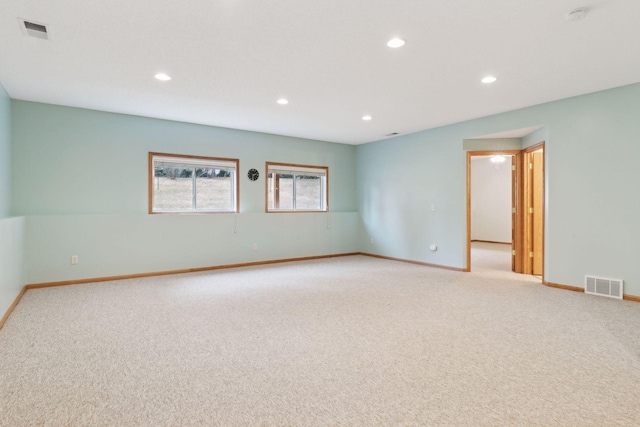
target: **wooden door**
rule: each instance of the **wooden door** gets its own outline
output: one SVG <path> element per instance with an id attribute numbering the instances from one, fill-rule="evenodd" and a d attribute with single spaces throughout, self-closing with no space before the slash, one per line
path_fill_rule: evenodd
<path id="1" fill-rule="evenodd" d="M 523 152 L 519 152 L 512 156 L 512 271 L 519 273 L 525 273 L 525 258 L 523 254 L 525 250 L 524 233 L 524 217 L 523 213 L 525 209 L 524 196 L 524 186 L 525 182 L 523 174 L 524 155 Z"/>
<path id="2" fill-rule="evenodd" d="M 522 170 L 523 186 L 522 220 L 522 260 L 523 264 L 522 273 L 542 276 L 544 269 L 544 166 L 544 145 L 542 143 L 534 147 L 524 150 Z"/>
<path id="3" fill-rule="evenodd" d="M 531 231 L 532 273 L 534 275 L 543 275 L 543 245 L 544 239 L 543 235 L 544 215 L 544 151 L 541 149 L 532 153 L 530 158 L 532 166 L 531 171 L 532 176 L 531 183 L 531 204 L 532 212 Z"/>
<path id="4" fill-rule="evenodd" d="M 517 172 L 518 174 L 517 161 L 517 156 L 513 155 L 515 156 L 511 156 L 512 182 L 512 197 L 511 201 L 512 213 L 512 241 L 511 247 L 512 253 L 512 271 L 517 272 L 516 261 L 516 252 L 518 236 L 516 224 L 517 224 L 517 204 L 518 194 L 517 189 L 518 179 Z"/>

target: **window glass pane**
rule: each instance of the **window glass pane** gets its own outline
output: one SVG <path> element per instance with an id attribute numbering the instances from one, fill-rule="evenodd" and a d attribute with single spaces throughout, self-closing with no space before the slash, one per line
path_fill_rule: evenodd
<path id="1" fill-rule="evenodd" d="M 279 195 L 279 209 L 293 209 L 293 174 L 276 174 L 276 189 Z"/>
<path id="2" fill-rule="evenodd" d="M 229 170 L 208 168 L 196 168 L 196 206 L 198 210 L 233 210 L 233 188 L 232 181 L 233 171 Z"/>
<path id="3" fill-rule="evenodd" d="M 274 209 L 274 197 L 275 193 L 274 188 L 274 184 L 273 173 L 269 172 L 267 177 L 268 181 L 268 189 L 267 200 L 268 208 L 269 210 Z"/>
<path id="4" fill-rule="evenodd" d="M 267 163 L 268 174 L 267 179 L 267 212 L 288 211 L 328 211 L 327 195 L 328 167 Z"/>
<path id="5" fill-rule="evenodd" d="M 319 176 L 307 174 L 303 175 L 297 174 L 296 177 L 295 193 L 296 199 L 296 209 L 301 210 L 317 210 L 322 209 L 322 181 Z"/>
<path id="6" fill-rule="evenodd" d="M 193 169 L 156 164 L 154 172 L 154 179 L 153 188 L 154 194 L 153 201 L 155 210 L 187 210 L 192 208 L 193 189 L 192 178 Z"/>
<path id="7" fill-rule="evenodd" d="M 238 160 L 158 153 L 148 153 L 153 168 L 150 180 L 151 213 L 180 212 L 236 212 L 238 207 L 236 182 L 237 176 Z"/>

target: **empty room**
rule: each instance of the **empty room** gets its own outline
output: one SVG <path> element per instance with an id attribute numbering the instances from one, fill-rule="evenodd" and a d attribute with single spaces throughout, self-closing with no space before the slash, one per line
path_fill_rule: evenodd
<path id="1" fill-rule="evenodd" d="M 640 177 L 635 168 L 640 154 L 640 1 L 583 2 L 574 0 L 488 1 L 194 0 L 190 2 L 3 0 L 0 5 L 0 426 L 408 426 L 637 425 L 640 418 L 640 226 Z"/>

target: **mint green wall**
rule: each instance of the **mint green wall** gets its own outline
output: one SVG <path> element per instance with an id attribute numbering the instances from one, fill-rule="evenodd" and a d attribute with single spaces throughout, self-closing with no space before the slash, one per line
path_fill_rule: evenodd
<path id="1" fill-rule="evenodd" d="M 13 211 L 26 217 L 27 283 L 36 283 L 192 268 L 266 260 L 356 252 L 360 223 L 356 208 L 355 183 L 355 150 L 353 146 L 264 134 L 12 100 L 13 170 Z M 147 158 L 149 151 L 235 158 L 240 159 L 240 214 L 188 215 L 148 215 Z M 328 166 L 330 179 L 329 197 L 330 213 L 290 214 L 265 214 L 265 161 Z M 246 171 L 255 167 L 263 173 L 257 182 L 248 181 Z M 78 255 L 80 262 L 73 267 L 70 263 L 70 255 Z M 252 251 L 253 242 L 258 244 L 258 251 Z"/>
<path id="2" fill-rule="evenodd" d="M 8 217 L 11 211 L 10 207 L 11 199 L 11 132 L 10 109 L 10 99 L 3 86 L 0 83 L 0 218 Z"/>
<path id="3" fill-rule="evenodd" d="M 11 153 L 11 147 L 10 100 L 8 95 L 0 83 L 0 319 L 20 292 L 25 283 L 24 279 L 25 267 L 24 257 L 25 225 L 24 218 L 10 218 L 11 208 L 11 172 L 12 168 Z"/>
<path id="4" fill-rule="evenodd" d="M 54 215 L 27 217 L 26 252 L 29 258 L 27 284 L 154 272 L 292 258 L 355 252 L 359 226 L 359 216 L 356 212 L 322 214 L 265 214 L 255 213 L 232 215 Z M 79 265 L 70 265 L 70 255 L 79 255 Z M 258 251 L 252 251 L 253 242 L 258 244 Z"/>
<path id="5" fill-rule="evenodd" d="M 549 133 L 547 125 L 543 127 L 522 138 L 522 149 L 528 148 L 541 142 L 547 141 Z"/>
<path id="6" fill-rule="evenodd" d="M 21 217 L 15 217 L 13 218 L 0 218 L 0 318 L 2 318 L 11 304 L 19 294 L 25 283 L 25 219 Z"/>
<path id="7" fill-rule="evenodd" d="M 147 156 L 149 151 L 235 158 L 240 159 L 240 212 L 264 212 L 265 201 L 264 170 L 266 161 L 328 166 L 330 173 L 329 203 L 331 212 L 351 212 L 356 210 L 354 159 L 356 150 L 353 146 L 177 122 L 13 100 L 12 104 L 14 180 L 13 211 L 19 215 L 83 214 L 142 214 L 147 212 Z M 251 168 L 257 168 L 263 174 L 258 182 L 249 182 L 245 173 Z"/>
<path id="8" fill-rule="evenodd" d="M 640 231 L 636 218 L 640 209 L 640 174 L 636 173 L 636 165 L 640 152 L 640 84 L 637 84 L 545 104 L 360 146 L 356 150 L 358 206 L 364 223 L 360 241 L 362 250 L 390 256 L 463 268 L 466 262 L 466 155 L 463 142 L 466 138 L 543 124 L 547 125 L 522 141 L 522 146 L 531 146 L 540 138 L 545 139 L 546 179 L 545 280 L 582 288 L 585 274 L 624 279 L 626 294 L 640 295 L 640 270 L 635 266 L 640 256 Z M 428 246 L 433 243 L 439 246 L 437 253 L 429 251 Z M 436 212 L 430 210 L 431 204 L 436 204 Z"/>
<path id="9" fill-rule="evenodd" d="M 496 139 L 468 139 L 463 141 L 463 149 L 466 151 L 489 151 L 512 150 L 521 150 L 522 142 L 522 138 L 500 138 Z"/>
<path id="10" fill-rule="evenodd" d="M 634 225 L 640 203 L 635 193 L 640 186 L 640 175 L 635 173 L 635 161 L 640 153 L 640 120 L 640 85 L 632 85 L 354 147 L 321 142 L 11 100 L 13 180 L 12 214 L 26 216 L 26 283 L 138 273 L 285 258 L 362 251 L 455 267 L 465 268 L 466 255 L 466 138 L 539 125 L 546 126 L 520 141 L 522 148 L 545 139 L 546 179 L 545 280 L 580 287 L 586 274 L 625 279 L 625 293 L 640 296 L 640 271 L 633 267 L 640 254 L 640 228 Z M 163 216 L 147 215 L 147 151 L 237 157 L 241 164 L 241 215 Z M 250 167 L 264 168 L 265 160 L 330 166 L 330 214 L 264 214 L 264 181 L 250 183 L 243 175 Z M 69 256 L 78 254 L 81 263 L 74 267 L 69 264 Z M 429 244 L 438 244 L 438 251 L 430 252 Z M 251 251 L 252 242 L 259 245 L 259 251 Z"/>

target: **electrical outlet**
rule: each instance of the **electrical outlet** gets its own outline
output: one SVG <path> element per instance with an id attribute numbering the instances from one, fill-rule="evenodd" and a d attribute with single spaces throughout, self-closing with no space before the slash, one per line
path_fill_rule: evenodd
<path id="1" fill-rule="evenodd" d="M 258 245 L 257 243 L 253 243 L 252 249 L 253 251 L 257 251 L 258 249 Z"/>
<path id="2" fill-rule="evenodd" d="M 370 243 L 373 244 L 374 244 L 374 238 L 370 238 Z"/>
<path id="3" fill-rule="evenodd" d="M 73 255 L 72 257 L 71 255 L 71 264 L 73 265 L 78 264 L 79 260 L 77 255 Z"/>

